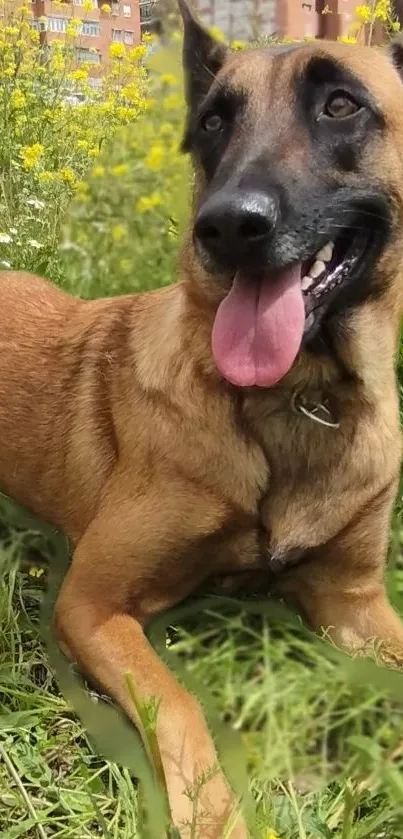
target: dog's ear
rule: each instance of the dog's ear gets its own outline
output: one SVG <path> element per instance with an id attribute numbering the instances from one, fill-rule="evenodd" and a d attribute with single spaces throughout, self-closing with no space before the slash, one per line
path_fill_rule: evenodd
<path id="1" fill-rule="evenodd" d="M 225 45 L 212 37 L 201 25 L 197 20 L 187 0 L 178 0 L 178 4 L 184 25 L 183 64 L 185 79 L 185 90 L 187 102 L 190 111 L 197 109 L 201 101 L 207 93 L 217 73 L 223 65 L 228 49 Z"/>
<path id="2" fill-rule="evenodd" d="M 386 48 L 386 53 L 389 58 L 392 62 L 400 76 L 403 83 L 403 36 L 400 32 L 389 43 Z"/>

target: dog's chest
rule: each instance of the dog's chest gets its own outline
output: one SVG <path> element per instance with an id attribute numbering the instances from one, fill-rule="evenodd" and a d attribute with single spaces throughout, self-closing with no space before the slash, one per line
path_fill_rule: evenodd
<path id="1" fill-rule="evenodd" d="M 377 461 L 384 463 L 383 445 L 371 446 L 365 424 L 346 422 L 336 425 L 325 425 L 311 417 L 285 409 L 259 419 L 255 426 L 267 462 L 268 476 L 267 489 L 259 504 L 259 517 L 263 536 L 261 541 L 263 563 L 269 561 L 273 568 L 292 564 L 311 548 L 325 544 L 351 520 L 365 495 L 370 492 Z"/>

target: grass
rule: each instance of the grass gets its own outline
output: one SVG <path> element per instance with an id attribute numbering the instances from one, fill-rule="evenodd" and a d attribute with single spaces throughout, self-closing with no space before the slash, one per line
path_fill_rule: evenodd
<path id="1" fill-rule="evenodd" d="M 213 697 L 218 717 L 233 726 L 243 743 L 256 804 L 256 835 L 265 836 L 264 829 L 269 826 L 285 839 L 313 839 L 337 837 L 341 839 L 401 839 L 403 832 L 403 680 L 398 673 L 387 675 L 363 660 L 352 663 L 323 641 L 313 638 L 296 618 L 268 604 L 266 615 L 258 613 L 256 605 L 242 608 L 237 604 L 213 599 L 188 609 L 189 615 L 172 617 L 169 650 L 174 650 L 190 678 Z M 47 573 L 45 559 L 53 545 L 31 530 L 24 530 L 6 521 L 1 533 L 2 584 L 0 731 L 0 835 L 6 839 L 21 837 L 107 837 L 111 839 L 134 839 L 137 835 L 138 790 L 128 770 L 97 755 L 70 705 L 60 695 L 38 629 Z M 100 701 L 92 696 L 94 715 L 98 714 Z M 400 577 L 394 572 L 389 580 L 394 589 Z M 109 721 L 111 741 L 118 720 Z"/>

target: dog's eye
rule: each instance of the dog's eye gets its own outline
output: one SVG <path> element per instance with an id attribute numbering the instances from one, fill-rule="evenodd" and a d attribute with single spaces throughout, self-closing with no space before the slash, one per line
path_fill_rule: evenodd
<path id="1" fill-rule="evenodd" d="M 205 116 L 203 120 L 203 126 L 204 130 L 211 133 L 213 132 L 217 132 L 221 130 L 223 126 L 223 122 L 221 118 L 218 114 L 214 113 L 210 113 Z"/>
<path id="2" fill-rule="evenodd" d="M 332 94 L 327 101 L 323 111 L 323 115 L 335 119 L 343 119 L 353 115 L 361 110 L 361 106 L 348 94 L 340 91 Z"/>

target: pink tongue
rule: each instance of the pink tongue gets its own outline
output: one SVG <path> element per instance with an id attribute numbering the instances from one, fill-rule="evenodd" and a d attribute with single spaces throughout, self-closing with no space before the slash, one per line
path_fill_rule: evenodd
<path id="1" fill-rule="evenodd" d="M 212 340 L 213 357 L 218 368 L 226 379 L 237 386 L 271 386 L 280 380 L 292 366 L 301 345 L 305 321 L 304 303 L 301 287 L 301 264 L 284 270 L 275 276 L 257 281 L 236 275 L 231 291 L 219 306 L 213 327 Z"/>

